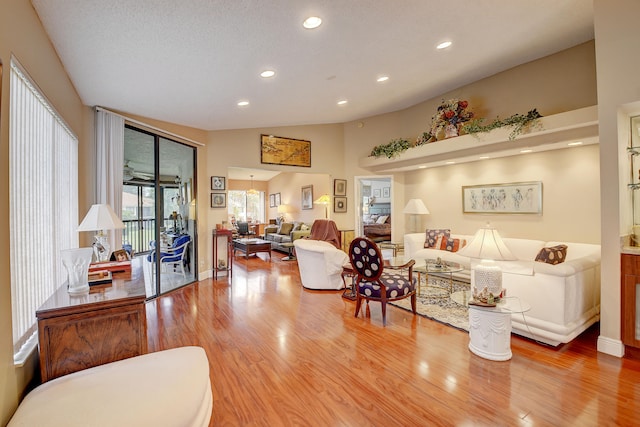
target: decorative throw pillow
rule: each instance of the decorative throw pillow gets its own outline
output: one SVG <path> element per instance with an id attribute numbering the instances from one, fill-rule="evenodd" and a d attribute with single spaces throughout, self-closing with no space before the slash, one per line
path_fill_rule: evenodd
<path id="1" fill-rule="evenodd" d="M 436 246 L 437 249 L 453 252 L 457 252 L 458 250 L 466 245 L 466 240 L 464 239 L 451 238 L 447 238 L 441 235 L 438 239 Z"/>
<path id="2" fill-rule="evenodd" d="M 388 218 L 390 216 L 386 215 L 383 215 L 377 218 L 376 224 L 384 224 Z"/>
<path id="3" fill-rule="evenodd" d="M 280 224 L 277 234 L 284 235 L 289 235 L 291 232 L 293 228 L 293 225 L 294 224 L 285 222 Z"/>
<path id="4" fill-rule="evenodd" d="M 300 228 L 301 231 L 305 231 L 310 230 L 310 227 L 307 225 L 303 223 Z"/>
<path id="5" fill-rule="evenodd" d="M 426 239 L 424 244 L 424 248 L 435 248 L 439 236 L 443 236 L 448 239 L 450 236 L 450 229 L 426 229 Z"/>
<path id="6" fill-rule="evenodd" d="M 298 231 L 300 230 L 303 223 L 301 222 L 294 222 L 294 225 L 292 230 L 294 231 Z"/>
<path id="7" fill-rule="evenodd" d="M 540 262 L 548 263 L 554 265 L 559 264 L 565 261 L 567 249 L 567 245 L 559 245 L 551 247 L 545 247 L 540 250 L 536 257 L 535 261 Z"/>

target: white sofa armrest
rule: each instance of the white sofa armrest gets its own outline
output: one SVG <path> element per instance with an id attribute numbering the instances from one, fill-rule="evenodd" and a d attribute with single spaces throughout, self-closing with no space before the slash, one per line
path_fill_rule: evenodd
<path id="1" fill-rule="evenodd" d="M 424 248 L 424 244 L 426 237 L 424 233 L 410 233 L 404 235 L 404 256 L 407 258 L 412 258 L 417 251 Z"/>

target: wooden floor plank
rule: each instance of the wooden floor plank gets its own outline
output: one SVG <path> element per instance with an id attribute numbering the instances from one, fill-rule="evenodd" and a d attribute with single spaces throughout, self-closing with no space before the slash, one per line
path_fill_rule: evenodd
<path id="1" fill-rule="evenodd" d="M 452 426 L 498 425 L 513 426 L 637 426 L 640 412 L 640 360 L 620 359 L 596 352 L 597 324 L 569 344 L 554 348 L 513 335 L 512 341 L 513 359 L 505 362 L 488 361 L 468 351 L 468 334 L 392 306 L 387 309 L 387 327 L 382 327 L 380 304 L 371 303 L 368 317 L 363 309 L 358 318 L 354 317 L 354 302 L 341 298 L 341 291 L 309 291 L 301 287 L 296 261 L 281 261 L 281 254 L 274 251 L 272 261 L 264 253 L 247 259 L 236 257 L 232 278 L 208 279 L 172 292 L 147 304 L 149 351 L 155 351 L 187 345 L 201 345 L 208 354 L 214 403 L 211 426 L 293 426 L 391 426 Z"/>

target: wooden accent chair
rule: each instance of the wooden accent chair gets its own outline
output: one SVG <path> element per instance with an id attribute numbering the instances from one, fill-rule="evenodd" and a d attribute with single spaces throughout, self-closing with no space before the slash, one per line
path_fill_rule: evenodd
<path id="1" fill-rule="evenodd" d="M 368 304 L 370 300 L 381 301 L 383 325 L 386 325 L 386 302 L 411 297 L 412 312 L 416 315 L 416 280 L 413 276 L 412 271 L 415 260 L 411 260 L 404 264 L 391 267 L 385 267 L 381 252 L 376 243 L 365 237 L 357 237 L 350 243 L 349 256 L 352 267 L 356 274 L 355 282 L 356 292 L 356 302 L 355 317 L 358 316 L 363 298 Z"/>

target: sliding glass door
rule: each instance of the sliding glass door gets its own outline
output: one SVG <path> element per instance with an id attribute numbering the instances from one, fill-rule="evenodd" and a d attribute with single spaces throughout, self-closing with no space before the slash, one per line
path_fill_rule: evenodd
<path id="1" fill-rule="evenodd" d="M 148 297 L 153 297 L 197 280 L 196 221 L 195 178 L 196 150 L 192 147 L 128 125 L 125 130 L 125 167 L 123 173 L 123 220 L 126 226 L 123 236 L 123 245 L 130 245 L 136 261 L 141 264 Z"/>

